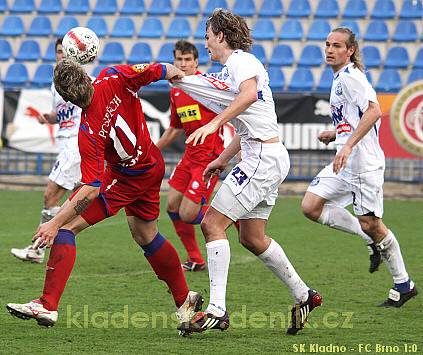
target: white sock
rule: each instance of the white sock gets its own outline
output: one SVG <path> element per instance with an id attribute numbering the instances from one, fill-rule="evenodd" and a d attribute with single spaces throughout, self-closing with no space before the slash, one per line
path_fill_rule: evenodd
<path id="1" fill-rule="evenodd" d="M 303 281 L 297 273 L 284 252 L 281 246 L 277 242 L 272 239 L 268 249 L 258 256 L 264 263 L 290 290 L 297 304 L 298 303 L 305 302 L 308 297 L 308 292 L 309 288 Z"/>
<path id="2" fill-rule="evenodd" d="M 41 212 L 41 220 L 40 224 L 45 223 L 52 219 L 55 215 L 56 216 L 59 211 L 61 207 L 59 206 L 54 206 L 48 209 L 44 208 Z"/>
<path id="3" fill-rule="evenodd" d="M 386 263 L 391 274 L 393 278 L 394 283 L 397 284 L 403 283 L 408 281 L 409 279 L 401 253 L 399 244 L 394 234 L 389 229 L 388 233 L 382 241 L 376 244 L 377 247 L 380 252 L 383 259 Z"/>
<path id="4" fill-rule="evenodd" d="M 325 204 L 323 208 L 322 212 L 318 220 L 318 222 L 322 224 L 338 230 L 352 234 L 358 235 L 368 244 L 374 243 L 372 239 L 362 230 L 358 219 L 354 216 L 346 209 L 332 204 Z"/>
<path id="5" fill-rule="evenodd" d="M 226 296 L 226 290 L 229 266 L 230 262 L 230 247 L 227 238 L 206 243 L 208 263 L 208 267 L 210 284 L 210 300 L 206 311 L 208 311 L 219 317 L 223 316 L 226 310 L 226 304 L 225 300 Z"/>

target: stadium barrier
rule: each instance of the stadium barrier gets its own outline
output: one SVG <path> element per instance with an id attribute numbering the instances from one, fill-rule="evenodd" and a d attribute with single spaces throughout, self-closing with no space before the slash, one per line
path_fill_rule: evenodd
<path id="1" fill-rule="evenodd" d="M 55 139 L 56 125 L 40 125 L 37 121 L 26 114 L 28 106 L 36 107 L 40 112 L 49 112 L 51 108 L 51 94 L 49 89 L 23 89 L 19 91 L 4 91 L 0 103 L 0 110 L 4 113 L 0 125 L 0 131 L 4 147 L 0 151 L 0 174 L 20 175 L 24 174 L 47 175 L 54 163 L 57 150 Z M 318 133 L 327 129 L 333 129 L 331 112 L 327 94 L 276 94 L 274 96 L 281 137 L 290 152 L 291 160 L 291 168 L 288 180 L 310 180 L 327 164 L 332 160 L 335 152 L 333 143 L 327 146 L 317 140 Z M 422 137 L 422 132 L 417 131 L 419 126 L 412 120 L 422 120 L 418 114 L 423 108 L 418 105 L 423 95 L 423 89 L 418 86 L 407 87 L 397 95 L 387 94 L 378 96 L 383 114 L 379 133 L 381 144 L 387 158 L 385 176 L 387 181 L 423 182 L 423 153 L 413 141 Z M 157 141 L 170 121 L 169 99 L 168 93 L 158 92 L 143 92 L 140 96 L 147 122 L 153 141 Z M 183 137 L 163 152 L 168 167 L 166 173 L 168 177 L 184 149 Z M 403 122 L 397 122 L 397 116 L 402 117 L 396 112 L 405 112 Z M 405 127 L 405 131 L 399 136 L 399 127 Z M 58 114 L 67 115 L 66 111 Z M 407 97 L 407 90 L 411 93 Z"/>

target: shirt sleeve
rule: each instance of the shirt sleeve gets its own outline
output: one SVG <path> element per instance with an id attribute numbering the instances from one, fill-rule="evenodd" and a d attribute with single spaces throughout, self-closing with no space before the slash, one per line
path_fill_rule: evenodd
<path id="1" fill-rule="evenodd" d="M 368 109 L 369 101 L 373 102 L 378 103 L 376 93 L 366 78 L 360 78 L 350 74 L 343 75 L 341 80 L 343 93 L 350 102 L 358 107 L 359 107 L 360 111 L 364 113 Z"/>
<path id="2" fill-rule="evenodd" d="M 172 127 L 178 129 L 182 128 L 182 125 L 179 117 L 177 113 L 177 110 L 174 95 L 175 91 L 176 90 L 172 89 L 170 95 L 170 127 Z"/>
<path id="3" fill-rule="evenodd" d="M 106 139 L 104 138 L 96 132 L 86 123 L 81 123 L 78 136 L 78 143 L 81 160 L 81 183 L 95 187 L 99 187 L 102 183 L 104 170 L 104 152 Z"/>
<path id="4" fill-rule="evenodd" d="M 158 63 L 148 64 L 124 65 L 117 65 L 109 68 L 105 73 L 107 75 L 120 74 L 124 81 L 124 84 L 130 89 L 134 91 L 138 91 L 142 86 L 146 86 L 151 83 L 163 79 L 166 75 L 166 66 L 162 64 Z"/>
<path id="5" fill-rule="evenodd" d="M 228 66 L 229 74 L 231 77 L 236 88 L 239 90 L 239 86 L 246 80 L 256 77 L 258 80 L 260 72 L 257 64 L 258 64 L 253 56 L 247 54 L 241 53 L 243 54 L 238 54 L 234 55 L 230 58 L 230 62 Z"/>

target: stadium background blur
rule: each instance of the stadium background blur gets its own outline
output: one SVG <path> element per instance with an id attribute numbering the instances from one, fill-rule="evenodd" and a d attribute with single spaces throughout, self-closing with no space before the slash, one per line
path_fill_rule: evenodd
<path id="1" fill-rule="evenodd" d="M 0 175 L 47 175 L 55 158 L 54 127 L 41 126 L 24 116 L 22 105 L 36 106 L 43 102 L 49 112 L 49 91 L 55 59 L 54 44 L 56 38 L 62 36 L 72 27 L 85 26 L 94 30 L 100 38 L 100 53 L 96 61 L 86 66 L 88 72 L 94 76 L 105 66 L 117 63 L 173 62 L 173 43 L 179 39 L 187 39 L 195 43 L 199 50 L 199 70 L 206 72 L 219 71 L 220 64 L 211 62 L 204 44 L 205 20 L 215 7 L 228 8 L 245 17 L 251 29 L 254 42 L 252 51 L 267 67 L 277 107 L 278 119 L 284 141 L 291 153 L 292 167 L 288 180 L 310 180 L 333 156 L 333 145 L 326 147 L 315 139 L 320 130 L 331 126 L 328 99 L 332 76 L 331 70 L 324 63 L 324 41 L 330 29 L 340 25 L 350 27 L 358 36 L 367 76 L 376 89 L 384 115 L 382 119 L 381 143 L 387 157 L 386 179 L 392 181 L 423 182 L 422 146 L 410 151 L 394 137 L 392 123 L 389 118 L 397 93 L 407 85 L 423 79 L 423 9 L 421 0 L 256 0 L 0 0 L 0 65 L 1 87 L 0 109 L 3 113 L 0 128 L 2 140 Z M 153 138 L 157 140 L 169 122 L 168 84 L 164 80 L 147 87 L 142 97 L 152 105 L 143 103 Z M 181 140 L 165 152 L 169 174 L 184 147 Z"/>
<path id="2" fill-rule="evenodd" d="M 200 51 L 200 70 L 209 71 L 212 64 L 204 50 L 204 17 L 215 7 L 227 7 L 246 17 L 255 38 L 254 50 L 268 67 L 282 136 L 291 156 L 292 165 L 288 181 L 302 180 L 297 195 L 302 195 L 309 181 L 334 155 L 333 146 L 326 147 L 318 143 L 316 138 L 318 131 L 332 126 L 329 108 L 330 73 L 323 62 L 324 40 L 330 28 L 343 24 L 351 26 L 357 32 L 370 80 L 376 86 L 383 113 L 381 139 L 387 158 L 386 180 L 400 182 L 390 195 L 408 199 L 386 199 L 384 218 L 400 237 L 403 254 L 416 285 L 423 284 L 421 222 L 422 201 L 408 198 L 423 195 L 423 154 L 405 149 L 393 134 L 390 116 L 395 102 L 402 95 L 399 91 L 415 78 L 423 79 L 423 22 L 422 1 L 358 0 L 230 0 L 226 1 L 176 0 L 0 0 L 0 132 L 1 136 L 0 159 L 0 266 L 0 306 L 12 301 L 26 301 L 37 294 L 44 279 L 42 268 L 14 260 L 10 254 L 11 247 L 25 246 L 38 223 L 42 197 L 41 191 L 17 191 L 21 185 L 38 190 L 43 189 L 57 152 L 54 142 L 55 127 L 43 125 L 25 115 L 26 107 L 32 106 L 43 112 L 51 111 L 50 83 L 54 62 L 54 40 L 76 25 L 92 27 L 100 37 L 101 49 L 99 59 L 86 68 L 91 75 L 104 65 L 127 62 L 172 61 L 172 45 L 178 38 L 186 38 L 197 44 Z M 360 239 L 310 223 L 301 215 L 299 198 L 286 197 L 285 192 L 274 210 L 267 232 L 282 244 L 301 274 L 324 295 L 324 307 L 315 314 L 300 337 L 284 336 L 291 298 L 274 277 L 263 278 L 263 265 L 241 248 L 234 230 L 229 230 L 232 269 L 228 289 L 228 304 L 233 316 L 230 332 L 211 332 L 189 339 L 178 337 L 171 319 L 174 308 L 168 297 L 157 297 L 165 292 L 164 285 L 158 282 L 128 235 L 127 225 L 123 213 L 85 232 L 78 240 L 78 258 L 70 281 L 73 290 L 65 291 L 58 324 L 49 330 L 10 317 L 4 307 L 1 316 L 0 354 L 49 353 L 135 354 L 192 353 L 209 350 L 221 354 L 291 354 L 303 345 L 308 351 L 313 344 L 324 346 L 320 353 L 340 353 L 330 350 L 332 346 L 345 346 L 347 353 L 376 352 L 376 345 L 393 347 L 396 353 L 421 353 L 423 326 L 419 316 L 423 305 L 420 296 L 398 311 L 374 307 L 385 298 L 391 280 L 383 265 L 375 275 L 367 273 L 368 256 Z M 153 138 L 157 139 L 169 120 L 168 87 L 159 83 L 144 91 L 141 97 Z M 184 252 L 167 217 L 159 220 L 161 232 L 173 241 L 182 258 Z M 208 274 L 187 274 L 190 288 L 208 290 Z M 183 146 L 181 142 L 165 152 L 168 175 L 179 158 Z M 407 50 L 408 60 L 400 60 L 402 50 Z M 205 248 L 203 238 L 198 238 L 201 250 Z M 180 23 L 182 27 L 172 28 L 173 21 Z M 183 28 L 188 22 L 190 30 L 185 34 Z M 393 186 L 389 183 L 384 186 L 388 193 Z M 166 214 L 163 196 L 162 215 Z M 153 30 L 159 22 L 163 29 Z M 313 53 L 302 54 L 306 47 Z"/>

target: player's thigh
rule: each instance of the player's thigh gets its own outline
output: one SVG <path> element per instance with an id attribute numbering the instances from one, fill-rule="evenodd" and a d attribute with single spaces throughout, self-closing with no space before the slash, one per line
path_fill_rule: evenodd
<path id="1" fill-rule="evenodd" d="M 383 168 L 379 170 L 363 173 L 356 175 L 352 180 L 352 187 L 354 195 L 354 213 L 358 216 L 362 216 L 368 214 L 372 214 L 381 219 L 383 215 L 383 193 L 384 173 Z"/>
<path id="2" fill-rule="evenodd" d="M 157 220 L 147 221 L 135 216 L 127 216 L 128 224 L 131 233 L 134 240 L 140 245 L 146 245 L 152 242 L 158 232 Z"/>
<path id="3" fill-rule="evenodd" d="M 178 212 L 182 201 L 184 196 L 183 193 L 170 186 L 167 198 L 167 210 L 171 212 Z"/>
<path id="4" fill-rule="evenodd" d="M 55 163 L 49 175 L 49 179 L 56 183 L 58 185 L 68 190 L 72 190 L 79 182 L 81 178 L 80 165 L 80 158 L 78 150 L 68 148 L 70 149 L 62 149 L 59 154 Z"/>
<path id="5" fill-rule="evenodd" d="M 193 221 L 197 216 L 199 213 L 202 206 L 200 203 L 197 203 L 193 201 L 185 196 L 184 195 L 179 208 L 179 214 L 182 220 L 189 222 Z"/>
<path id="6" fill-rule="evenodd" d="M 47 185 L 46 189 L 44 193 L 45 207 L 48 208 L 55 206 L 57 206 L 62 198 L 68 190 L 49 179 Z"/>
<path id="7" fill-rule="evenodd" d="M 353 201 L 353 196 L 351 191 L 351 187 L 339 174 L 337 175 L 333 172 L 332 163 L 323 169 L 311 182 L 306 191 L 312 194 L 318 196 L 327 201 L 343 207 L 350 205 Z M 312 199 L 312 195 L 308 194 L 307 197 L 310 204 L 314 202 L 317 204 L 323 202 L 317 198 Z"/>
<path id="8" fill-rule="evenodd" d="M 216 183 L 217 176 L 209 181 L 203 181 L 203 174 L 205 167 L 203 164 L 198 166 L 191 166 L 190 171 L 190 179 L 185 191 L 184 196 L 188 199 L 199 205 L 207 203 L 210 196 Z"/>
<path id="9" fill-rule="evenodd" d="M 179 192 L 183 193 L 186 191 L 188 184 L 191 179 L 191 174 L 189 164 L 188 164 L 183 160 L 181 160 L 177 165 L 173 171 L 168 181 L 168 184 L 174 189 Z"/>
<path id="10" fill-rule="evenodd" d="M 238 220 L 249 212 L 241 203 L 237 198 L 230 187 L 227 184 L 223 183 L 218 190 L 211 203 L 211 207 L 217 211 L 221 214 L 225 216 L 233 222 Z M 211 208 L 207 212 L 203 221 L 208 217 L 209 213 L 211 213 Z"/>

